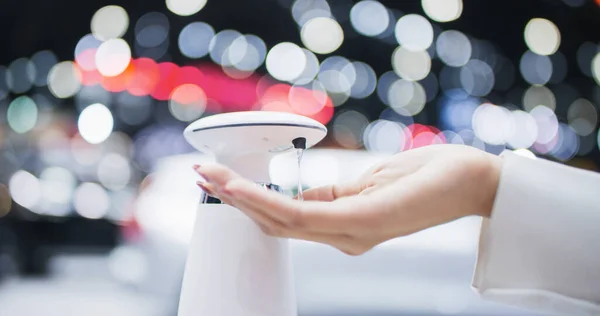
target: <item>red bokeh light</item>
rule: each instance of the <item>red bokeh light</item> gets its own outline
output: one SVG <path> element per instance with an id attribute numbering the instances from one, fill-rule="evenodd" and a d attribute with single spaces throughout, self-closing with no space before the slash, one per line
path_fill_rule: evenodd
<path id="1" fill-rule="evenodd" d="M 334 113 L 334 107 L 332 102 L 330 98 L 329 97 L 327 102 L 319 112 L 313 115 L 308 115 L 313 119 L 314 119 L 324 125 L 328 124 L 330 122 L 333 117 Z"/>
<path id="2" fill-rule="evenodd" d="M 289 85 L 285 84 L 276 84 L 266 89 L 263 95 L 259 101 L 260 109 L 266 111 L 279 111 L 300 114 L 311 118 L 323 124 L 327 124 L 332 119 L 334 112 L 333 103 L 330 98 L 326 96 L 324 104 L 320 105 L 320 109 L 316 112 L 309 115 L 300 113 L 290 104 L 289 99 L 290 92 L 293 88 Z M 310 99 L 306 102 L 311 102 L 313 90 L 306 89 L 300 96 L 304 96 Z M 304 103 L 302 99 L 298 99 L 297 102 Z"/>
<path id="3" fill-rule="evenodd" d="M 200 85 L 206 93 L 208 98 L 216 101 L 222 106 L 224 111 L 243 111 L 252 110 L 257 103 L 258 99 L 256 91 L 260 76 L 256 75 L 252 75 L 244 79 L 234 79 L 226 75 L 221 68 L 210 64 L 204 64 L 200 66 L 200 70 L 203 74 Z"/>
<path id="4" fill-rule="evenodd" d="M 158 100 L 162 100 L 163 101 L 168 100 L 172 92 L 177 85 L 177 80 L 179 68 L 176 64 L 168 62 L 158 63 L 159 76 L 159 80 L 151 93 L 152 97 Z"/>
<path id="5" fill-rule="evenodd" d="M 314 90 L 303 87 L 291 87 L 289 93 L 288 97 L 289 103 L 296 113 L 303 115 L 312 115 L 317 113 L 321 111 L 326 104 L 329 99 L 327 95 L 324 91 Z"/>
<path id="6" fill-rule="evenodd" d="M 141 96 L 150 95 L 154 90 L 160 79 L 160 74 L 158 66 L 156 62 L 149 58 L 140 58 L 133 61 L 134 70 L 133 75 L 127 87 L 127 91 L 131 94 L 137 96 Z"/>
<path id="7" fill-rule="evenodd" d="M 404 150 L 413 149 L 417 148 L 431 145 L 436 144 L 442 144 L 446 142 L 440 130 L 432 126 L 428 126 L 420 124 L 414 123 L 405 128 L 404 134 L 406 135 L 405 146 Z"/>
<path id="8" fill-rule="evenodd" d="M 203 74 L 198 68 L 190 66 L 184 66 L 178 70 L 176 82 L 176 87 L 185 84 L 194 84 L 200 86 L 203 82 Z"/>

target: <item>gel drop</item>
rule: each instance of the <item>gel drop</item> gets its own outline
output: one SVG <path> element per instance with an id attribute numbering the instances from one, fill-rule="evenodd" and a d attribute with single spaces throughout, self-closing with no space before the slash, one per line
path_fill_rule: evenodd
<path id="1" fill-rule="evenodd" d="M 303 192 L 302 188 L 301 171 L 301 162 L 303 155 L 304 151 L 306 148 L 306 138 L 302 137 L 300 137 L 295 139 L 291 142 L 296 150 L 298 165 L 298 189 L 297 187 L 298 192 L 297 197 L 299 201 L 303 201 Z"/>
<path id="2" fill-rule="evenodd" d="M 303 201 L 303 192 L 301 174 L 301 162 L 303 155 L 304 149 L 297 149 L 298 172 L 298 185 L 297 189 L 298 193 L 298 199 L 299 201 Z"/>

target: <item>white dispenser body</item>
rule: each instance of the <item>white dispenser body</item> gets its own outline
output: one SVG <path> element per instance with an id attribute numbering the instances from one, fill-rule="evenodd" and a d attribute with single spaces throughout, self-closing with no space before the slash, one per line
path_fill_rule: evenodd
<path id="1" fill-rule="evenodd" d="M 189 247 L 179 306 L 179 316 L 297 316 L 297 311 L 293 274 L 287 239 L 271 237 L 263 233 L 256 223 L 241 211 L 218 201 L 217 203 L 199 203 L 193 235 Z M 296 138 L 304 138 L 306 148 L 312 147 L 326 135 L 327 129 L 318 122 L 306 117 L 289 113 L 256 111 L 219 114 L 203 118 L 189 125 L 183 134 L 189 143 L 199 151 L 213 154 L 217 162 L 226 165 L 245 178 L 263 185 L 270 185 L 269 167 L 271 159 L 276 155 L 293 149 L 293 143 Z"/>
<path id="2" fill-rule="evenodd" d="M 239 210 L 224 204 L 199 204 L 183 281 L 178 316 L 296 316 L 297 312 L 292 269 L 289 253 L 288 240 L 265 235 L 253 221 Z"/>

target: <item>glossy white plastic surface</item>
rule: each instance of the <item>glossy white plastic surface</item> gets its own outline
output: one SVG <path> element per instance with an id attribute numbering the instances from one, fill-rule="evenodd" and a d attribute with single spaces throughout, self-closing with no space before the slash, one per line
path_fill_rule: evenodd
<path id="1" fill-rule="evenodd" d="M 179 316 L 297 316 L 291 261 L 288 251 L 288 240 L 266 236 L 252 220 L 239 210 L 224 204 L 200 204 L 190 242 L 179 307 Z M 275 156 L 293 149 L 293 140 L 300 137 L 306 138 L 306 148 L 310 148 L 325 137 L 327 130 L 321 123 L 306 117 L 289 113 L 260 111 L 227 113 L 206 117 L 190 124 L 184 132 L 185 139 L 199 151 L 212 154 L 216 162 L 226 165 L 241 175 L 255 182 L 271 183 L 269 170 L 271 159 Z"/>
<path id="2" fill-rule="evenodd" d="M 216 161 L 228 166 L 243 176 L 257 182 L 268 182 L 269 163 L 274 156 L 293 149 L 292 141 L 300 136 L 306 139 L 306 148 L 312 147 L 326 136 L 327 130 L 322 124 L 307 117 L 295 114 L 280 112 L 257 111 L 218 114 L 203 118 L 192 123 L 185 129 L 184 134 L 187 141 L 195 148 L 201 152 L 214 155 Z"/>
<path id="3" fill-rule="evenodd" d="M 237 209 L 227 205 L 207 204 L 199 206 L 187 260 L 187 267 L 184 276 L 178 316 L 203 316 L 208 315 L 225 316 L 297 316 L 297 311 L 292 270 L 287 240 L 268 236 L 263 233 L 253 221 Z"/>

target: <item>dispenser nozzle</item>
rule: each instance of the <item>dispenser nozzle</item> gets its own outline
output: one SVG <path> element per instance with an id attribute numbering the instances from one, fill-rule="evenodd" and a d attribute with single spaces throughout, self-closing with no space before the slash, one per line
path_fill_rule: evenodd
<path id="1" fill-rule="evenodd" d="M 306 149 L 306 138 L 304 137 L 299 137 L 292 140 L 292 145 L 293 143 L 294 148 L 299 149 Z"/>

